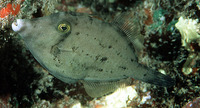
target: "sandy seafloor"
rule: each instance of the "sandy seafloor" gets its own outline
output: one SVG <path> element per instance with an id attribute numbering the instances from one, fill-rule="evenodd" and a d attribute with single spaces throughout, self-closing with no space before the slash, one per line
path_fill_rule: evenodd
<path id="1" fill-rule="evenodd" d="M 20 11 L 14 15 L 11 12 L 9 15 L 0 18 L 0 101 L 0 108 L 84 108 L 163 108 L 200 108 L 200 78 L 199 74 L 200 60 L 199 54 L 200 48 L 200 30 L 199 26 L 200 10 L 200 0 L 2 0 L 0 3 L 0 9 L 6 9 L 7 4 L 11 4 L 15 10 L 15 5 L 20 4 Z M 160 71 L 169 75 L 176 80 L 176 85 L 168 88 L 156 86 L 139 81 L 134 81 L 135 83 L 131 86 L 120 89 L 114 93 L 100 98 L 90 98 L 85 92 L 81 84 L 66 84 L 50 75 L 46 70 L 44 70 L 25 47 L 23 42 L 19 35 L 13 32 L 11 26 L 12 22 L 19 18 L 30 19 L 48 15 L 60 11 L 69 11 L 93 14 L 105 21 L 111 22 L 117 14 L 128 11 L 133 12 L 139 19 L 140 25 L 137 29 L 144 41 L 144 50 L 138 57 L 138 62 L 149 67 Z M 184 18 L 183 27 L 181 31 L 175 27 L 180 17 Z M 0 14 L 5 14 L 1 10 Z M 183 31 L 189 31 L 186 33 Z"/>

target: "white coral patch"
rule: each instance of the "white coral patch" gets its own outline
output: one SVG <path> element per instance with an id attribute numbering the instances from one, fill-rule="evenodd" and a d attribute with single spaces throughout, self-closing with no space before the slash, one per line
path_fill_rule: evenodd
<path id="1" fill-rule="evenodd" d="M 127 87 L 123 88 L 121 88 L 119 89 L 110 95 L 106 96 L 103 100 L 105 102 L 105 106 L 103 107 L 108 108 L 113 108 L 111 107 L 116 108 L 127 107 L 127 103 L 132 102 L 130 101 L 138 96 L 136 91 L 134 87 L 130 86 Z"/>
<path id="2" fill-rule="evenodd" d="M 179 31 L 181 33 L 182 41 L 182 46 L 183 46 L 187 49 L 189 48 L 188 44 L 192 41 L 197 39 L 200 38 L 200 35 L 198 35 L 197 30 L 198 29 L 197 24 L 198 20 L 196 19 L 197 20 L 189 19 L 185 19 L 182 17 L 180 17 L 178 21 L 175 25 L 175 26 Z"/>

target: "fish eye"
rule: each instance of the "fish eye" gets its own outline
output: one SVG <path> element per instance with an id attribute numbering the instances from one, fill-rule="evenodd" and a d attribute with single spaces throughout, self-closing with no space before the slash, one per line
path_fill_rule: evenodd
<path id="1" fill-rule="evenodd" d="M 67 22 L 63 22 L 58 25 L 58 30 L 61 32 L 65 33 L 69 33 L 71 30 L 71 25 Z"/>

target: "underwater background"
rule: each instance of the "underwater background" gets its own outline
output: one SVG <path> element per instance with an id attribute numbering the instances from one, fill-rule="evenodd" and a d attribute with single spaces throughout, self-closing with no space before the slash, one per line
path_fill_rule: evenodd
<path id="1" fill-rule="evenodd" d="M 1 0 L 0 3 L 0 108 L 84 108 L 166 108 L 200 108 L 200 69 L 200 26 L 199 22 L 200 14 L 200 0 Z M 88 96 L 85 92 L 82 84 L 67 84 L 55 78 L 44 69 L 40 65 L 34 58 L 26 48 L 20 36 L 13 32 L 11 25 L 16 19 L 31 19 L 46 16 L 61 11 L 67 11 L 92 14 L 98 18 L 106 22 L 112 22 L 115 16 L 123 12 L 133 12 L 139 20 L 140 25 L 137 30 L 139 30 L 141 36 L 144 40 L 145 49 L 142 53 L 138 55 L 138 62 L 149 67 L 169 75 L 176 80 L 176 85 L 168 88 L 160 87 L 135 80 L 134 85 L 119 89 L 112 94 L 95 99 Z"/>

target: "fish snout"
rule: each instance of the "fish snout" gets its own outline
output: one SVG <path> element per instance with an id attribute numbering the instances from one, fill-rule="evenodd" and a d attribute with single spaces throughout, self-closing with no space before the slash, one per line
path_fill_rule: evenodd
<path id="1" fill-rule="evenodd" d="M 16 22 L 14 22 L 12 23 L 12 27 L 13 31 L 18 32 L 19 32 L 23 29 L 21 28 L 24 28 L 25 25 L 23 19 L 17 19 Z"/>

